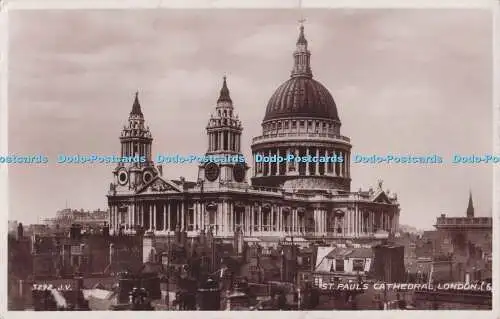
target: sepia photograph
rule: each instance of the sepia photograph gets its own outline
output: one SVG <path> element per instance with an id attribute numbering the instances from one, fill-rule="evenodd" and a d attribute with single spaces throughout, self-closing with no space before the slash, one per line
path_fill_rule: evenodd
<path id="1" fill-rule="evenodd" d="M 8 275 L 8 311 L 98 311 L 137 310 L 166 311 L 219 310 L 288 311 L 363 310 L 492 310 L 492 284 L 493 167 L 500 159 L 493 151 L 493 15 L 490 9 L 361 9 L 353 8 L 297 9 L 136 9 L 12 10 L 8 12 L 8 153 L 0 155 L 0 165 L 8 165 Z"/>

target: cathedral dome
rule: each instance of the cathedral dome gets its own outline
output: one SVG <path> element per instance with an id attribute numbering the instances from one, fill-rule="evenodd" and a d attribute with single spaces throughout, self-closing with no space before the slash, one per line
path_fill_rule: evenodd
<path id="1" fill-rule="evenodd" d="M 308 49 L 308 43 L 304 34 L 304 26 L 301 24 L 299 37 L 296 43 L 296 49 L 293 55 L 294 59 L 293 69 L 291 73 L 291 78 L 278 87 L 270 99 L 267 106 L 264 121 L 287 118 L 316 118 L 340 122 L 335 101 L 327 88 L 313 78 L 310 62 L 311 53 Z"/>
<path id="2" fill-rule="evenodd" d="M 298 117 L 312 117 L 339 121 L 337 109 L 334 99 L 328 90 L 320 82 L 316 81 L 310 76 L 292 76 L 292 78 L 280 85 L 270 99 L 267 106 L 264 121 L 281 118 Z"/>

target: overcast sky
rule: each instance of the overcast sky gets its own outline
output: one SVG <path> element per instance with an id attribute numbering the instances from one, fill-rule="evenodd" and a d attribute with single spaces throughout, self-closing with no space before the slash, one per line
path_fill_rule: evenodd
<path id="1" fill-rule="evenodd" d="M 207 145 L 205 127 L 216 102 L 223 75 L 228 75 L 228 83 L 237 113 L 244 124 L 243 147 L 246 157 L 250 156 L 250 140 L 261 133 L 260 126 L 268 100 L 276 88 L 289 77 L 298 29 L 299 11 L 289 10 L 130 10 L 14 11 L 9 13 L 9 154 L 44 154 L 55 159 L 58 154 L 117 154 L 120 149 L 118 137 L 131 109 L 135 90 L 139 90 L 142 109 L 154 138 L 153 153 L 203 154 Z M 314 77 L 330 90 L 336 102 L 342 125 L 342 134 L 350 137 L 353 145 L 352 154 L 439 154 L 448 159 L 453 153 L 470 154 L 490 153 L 492 146 L 492 74 L 491 13 L 486 10 L 443 9 L 397 10 L 330 9 L 304 11 L 306 36 L 312 53 L 311 61 Z M 486 165 L 368 165 L 352 164 L 352 190 L 367 189 L 383 179 L 385 188 L 397 193 L 401 206 L 401 223 L 431 229 L 437 215 L 464 216 L 470 189 L 473 193 L 477 215 L 492 216 L 492 168 Z M 9 167 L 10 206 L 9 219 L 35 223 L 38 217 L 55 215 L 56 210 L 66 207 L 92 209 L 107 208 L 106 194 L 112 179 L 112 165 L 70 166 L 50 164 L 37 166 L 15 165 Z M 197 170 L 196 165 L 164 166 L 164 175 L 170 178 L 182 176 L 195 181 Z"/>

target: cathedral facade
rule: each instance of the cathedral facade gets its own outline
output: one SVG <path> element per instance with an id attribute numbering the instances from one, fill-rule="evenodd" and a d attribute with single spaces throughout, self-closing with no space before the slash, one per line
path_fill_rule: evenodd
<path id="1" fill-rule="evenodd" d="M 376 189 L 352 191 L 350 173 L 351 140 L 341 134 L 341 123 L 335 102 L 327 88 L 313 78 L 310 62 L 310 53 L 302 25 L 294 54 L 293 68 L 289 79 L 280 86 L 270 98 L 262 124 L 262 134 L 252 139 L 252 162 L 209 162 L 198 165 L 198 181 L 172 180 L 163 176 L 162 167 L 154 163 L 152 155 L 152 136 L 146 124 L 137 93 L 128 120 L 121 134 L 121 156 L 145 159 L 134 163 L 121 163 L 113 171 L 114 178 L 107 197 L 110 211 L 110 228 L 116 232 L 133 233 L 140 227 L 159 236 L 171 236 L 176 230 L 185 231 L 190 238 L 209 231 L 217 238 L 233 238 L 236 232 L 242 234 L 246 241 L 275 243 L 293 237 L 297 243 L 319 240 L 330 242 L 357 241 L 361 242 L 386 238 L 397 233 L 400 210 L 396 195 L 383 190 L 381 181 Z M 241 144 L 243 125 L 236 114 L 225 77 L 215 109 L 206 126 L 207 142 L 207 156 L 242 157 Z M 258 158 L 275 156 L 309 158 L 309 161 L 261 162 Z M 328 158 L 336 160 L 320 161 L 319 158 Z"/>

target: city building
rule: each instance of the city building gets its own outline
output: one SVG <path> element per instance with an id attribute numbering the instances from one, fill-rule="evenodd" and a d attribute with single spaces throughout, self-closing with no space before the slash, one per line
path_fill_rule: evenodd
<path id="1" fill-rule="evenodd" d="M 87 211 L 83 209 L 78 210 L 74 209 L 66 208 L 56 212 L 56 216 L 52 218 L 47 218 L 43 220 L 44 224 L 52 228 L 57 228 L 69 230 L 70 226 L 74 224 L 78 224 L 82 225 L 84 229 L 93 228 L 99 228 L 109 221 L 109 215 L 107 211 L 98 209 L 93 211 Z"/>
<path id="2" fill-rule="evenodd" d="M 437 232 L 435 246 L 440 255 L 451 256 L 453 267 L 453 278 L 458 281 L 464 281 L 466 282 L 491 278 L 492 260 L 492 217 L 476 217 L 473 203 L 472 194 L 470 194 L 465 217 L 448 217 L 444 214 L 437 218 L 435 226 Z"/>
<path id="3" fill-rule="evenodd" d="M 262 125 L 262 135 L 253 139 L 252 150 L 254 158 L 250 163 L 227 160 L 221 163 L 210 162 L 198 165 L 198 181 L 172 180 L 163 176 L 161 165 L 155 165 L 152 156 L 152 134 L 146 124 L 137 93 L 127 123 L 121 134 L 121 157 L 144 157 L 144 163 L 120 163 L 113 171 L 114 180 L 110 185 L 108 196 L 111 229 L 115 232 L 133 233 L 139 226 L 159 236 L 173 235 L 176 228 L 187 231 L 189 237 L 198 236 L 201 230 L 213 229 L 215 237 L 230 240 L 239 228 L 247 241 L 258 242 L 262 245 L 275 245 L 285 236 L 294 236 L 299 241 L 313 241 L 318 239 L 334 242 L 349 240 L 368 241 L 387 238 L 397 233 L 400 210 L 396 195 L 383 190 L 381 180 L 378 189 L 351 191 L 350 162 L 351 143 L 349 138 L 341 135 L 341 123 L 335 102 L 327 88 L 313 78 L 307 41 L 301 25 L 294 55 L 294 62 L 290 78 L 279 87 L 269 100 Z M 243 124 L 236 114 L 225 77 L 215 109 L 206 127 L 208 156 L 222 156 L 226 158 L 242 158 L 241 143 Z M 335 158 L 336 162 L 301 162 L 263 163 L 255 160 L 257 155 L 274 156 L 287 154 Z M 249 164 L 253 164 L 253 176 L 248 183 Z"/>

